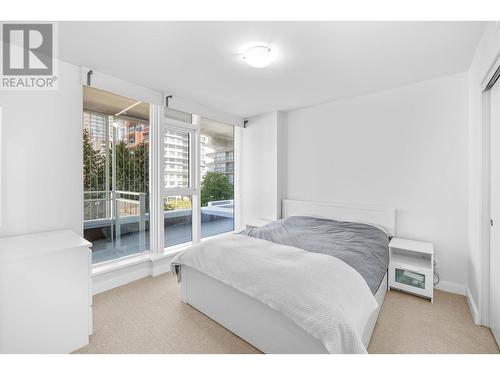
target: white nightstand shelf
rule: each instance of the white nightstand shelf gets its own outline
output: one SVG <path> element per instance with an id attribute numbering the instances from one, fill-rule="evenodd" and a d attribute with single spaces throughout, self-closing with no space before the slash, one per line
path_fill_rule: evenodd
<path id="1" fill-rule="evenodd" d="M 389 244 L 389 278 L 388 289 L 395 289 L 428 298 L 433 302 L 434 266 L 434 252 L 432 243 L 393 238 Z"/>

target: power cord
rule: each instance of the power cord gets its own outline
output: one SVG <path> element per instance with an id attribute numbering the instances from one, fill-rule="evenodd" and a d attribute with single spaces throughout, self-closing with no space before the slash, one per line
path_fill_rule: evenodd
<path id="1" fill-rule="evenodd" d="M 434 261 L 434 284 L 432 285 L 437 285 L 439 283 L 440 279 L 439 274 L 437 272 L 437 268 L 436 264 L 437 264 L 435 260 Z"/>

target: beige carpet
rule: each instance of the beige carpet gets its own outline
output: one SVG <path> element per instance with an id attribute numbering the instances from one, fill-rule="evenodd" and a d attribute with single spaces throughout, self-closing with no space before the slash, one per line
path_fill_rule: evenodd
<path id="1" fill-rule="evenodd" d="M 369 353 L 442 353 L 446 354 L 473 353 L 499 353 L 499 349 L 489 328 L 474 325 L 465 296 L 434 290 L 434 304 L 432 304 L 427 300 L 401 292 L 391 291 L 387 293 L 368 349 Z"/>
<path id="2" fill-rule="evenodd" d="M 94 332 L 89 345 L 77 351 L 77 353 L 259 353 L 259 351 L 244 341 L 193 308 L 180 302 L 178 287 L 172 275 L 168 274 L 155 278 L 147 278 L 98 295 L 94 297 Z M 498 353 L 498 349 L 489 328 L 474 326 L 464 297 L 444 292 L 436 291 L 434 305 L 423 299 L 405 294 L 391 291 L 387 295 L 369 347 L 369 353 Z"/>

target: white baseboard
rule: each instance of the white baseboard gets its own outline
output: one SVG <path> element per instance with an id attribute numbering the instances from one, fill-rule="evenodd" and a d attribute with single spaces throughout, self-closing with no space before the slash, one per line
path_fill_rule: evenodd
<path id="1" fill-rule="evenodd" d="M 473 299 L 469 289 L 462 285 L 457 283 L 445 281 L 440 281 L 438 285 L 435 286 L 435 289 L 443 290 L 444 291 L 461 295 L 464 295 L 466 298 L 470 312 L 471 312 L 472 318 L 475 324 L 478 325 L 480 324 L 480 320 L 479 313 L 476 302 Z"/>
<path id="2" fill-rule="evenodd" d="M 147 257 L 137 261 L 131 260 L 130 264 L 121 264 L 116 267 L 110 267 L 106 270 L 93 273 L 92 278 L 92 293 L 95 295 L 106 291 L 150 276 L 155 277 L 165 273 L 170 272 L 169 264 L 177 252 L 154 258 Z"/>
<path id="3" fill-rule="evenodd" d="M 173 259 L 174 255 L 170 256 L 166 256 L 161 258 L 162 259 L 157 259 L 152 262 L 152 272 L 151 276 L 155 277 L 157 276 L 171 271 L 170 268 L 170 261 Z"/>
<path id="4" fill-rule="evenodd" d="M 434 289 L 436 289 L 452 293 L 466 296 L 466 289 L 464 285 L 458 283 L 446 281 L 447 280 L 440 280 L 440 282 L 436 285 L 435 285 Z"/>
<path id="5" fill-rule="evenodd" d="M 466 297 L 470 312 L 471 312 L 472 318 L 474 322 L 477 326 L 481 324 L 479 313 L 476 302 L 475 302 L 469 289 L 467 287 L 466 293 Z"/>
<path id="6" fill-rule="evenodd" d="M 137 264 L 133 264 L 116 269 L 101 273 L 92 276 L 92 293 L 95 295 L 106 291 L 129 283 L 149 276 L 151 275 L 150 262 L 142 262 Z"/>

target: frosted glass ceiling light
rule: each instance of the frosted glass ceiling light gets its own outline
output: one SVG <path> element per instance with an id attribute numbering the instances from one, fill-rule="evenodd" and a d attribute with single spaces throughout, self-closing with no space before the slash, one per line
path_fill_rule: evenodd
<path id="1" fill-rule="evenodd" d="M 243 60 L 249 65 L 256 68 L 263 68 L 269 65 L 273 61 L 273 56 L 272 52 L 270 48 L 265 46 L 258 46 L 248 49 L 243 56 Z"/>

